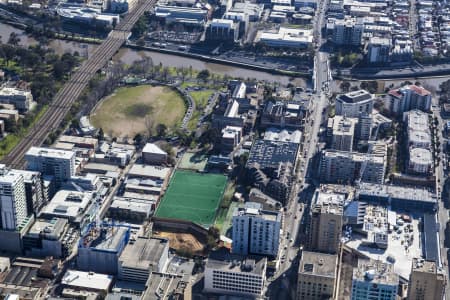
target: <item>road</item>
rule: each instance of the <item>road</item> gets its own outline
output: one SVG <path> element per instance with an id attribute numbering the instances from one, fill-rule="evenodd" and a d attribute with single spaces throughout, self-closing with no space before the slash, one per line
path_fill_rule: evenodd
<path id="1" fill-rule="evenodd" d="M 135 7 L 110 33 L 103 43 L 97 47 L 90 57 L 79 67 L 67 82 L 58 92 L 47 110 L 34 126 L 29 130 L 27 134 L 15 147 L 8 155 L 3 158 L 2 162 L 12 168 L 23 168 L 25 164 L 24 156 L 30 147 L 42 145 L 50 133 L 58 128 L 71 108 L 73 104 L 79 97 L 87 86 L 90 81 L 100 69 L 104 67 L 125 42 L 129 35 L 136 21 L 142 16 L 144 12 L 150 10 L 154 5 L 157 0 L 144 1 L 146 0 L 140 0 Z"/>
<path id="2" fill-rule="evenodd" d="M 271 280 L 274 286 L 270 288 L 269 299 L 284 299 L 292 297 L 296 289 L 296 282 L 289 282 L 288 278 L 298 278 L 294 275 L 298 270 L 298 255 L 302 242 L 301 235 L 299 231 L 304 211 L 304 202 L 312 198 L 307 196 L 303 200 L 297 195 L 310 195 L 308 173 L 311 172 L 309 164 L 319 149 L 318 148 L 319 134 L 323 112 L 326 107 L 328 102 L 327 91 L 328 82 L 331 80 L 329 66 L 328 54 L 320 49 L 326 41 L 322 39 L 321 32 L 323 25 L 326 8 L 326 2 L 321 0 L 316 17 L 314 30 L 318 47 L 316 52 L 314 70 L 314 83 L 315 87 L 314 104 L 313 110 L 308 119 L 304 129 L 303 146 L 299 154 L 299 162 L 300 166 L 294 186 L 291 193 L 292 196 L 285 210 L 283 225 L 283 233 L 280 244 L 280 257 L 286 259 L 280 259 L 281 262 L 277 272 Z"/>
<path id="3" fill-rule="evenodd" d="M 441 117 L 440 112 L 440 108 L 437 97 L 433 97 L 433 103 L 432 110 L 433 116 L 437 118 L 438 122 L 436 133 L 436 138 L 441 142 L 440 148 L 440 152 L 437 154 L 440 158 L 439 162 L 435 169 L 436 185 L 436 192 L 438 204 L 438 221 L 440 225 L 439 232 L 440 253 L 441 261 L 441 266 L 447 275 L 448 279 L 449 268 L 447 252 L 449 251 L 444 242 L 445 238 L 446 225 L 449 219 L 449 210 L 445 207 L 444 202 L 442 198 L 442 193 L 444 190 L 445 179 L 445 175 L 444 171 L 443 164 L 446 160 L 445 155 L 445 145 L 444 140 L 442 135 L 442 131 L 445 125 Z M 450 291 L 450 285 L 447 283 L 445 293 L 445 299 L 449 299 Z"/>

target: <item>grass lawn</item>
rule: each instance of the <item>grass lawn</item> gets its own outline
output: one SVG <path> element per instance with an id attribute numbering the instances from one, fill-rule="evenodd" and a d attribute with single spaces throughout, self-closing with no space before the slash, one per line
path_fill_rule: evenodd
<path id="1" fill-rule="evenodd" d="M 22 127 L 18 133 L 14 134 L 8 134 L 4 139 L 0 141 L 0 159 L 2 158 L 10 152 L 20 141 L 26 134 L 28 131 L 30 127 L 31 129 L 34 125 L 42 116 L 48 108 L 47 104 L 46 106 L 41 107 L 41 109 L 36 115 L 31 123 L 27 128 L 23 127 Z"/>
<path id="2" fill-rule="evenodd" d="M 215 174 L 204 174 L 188 171 L 177 170 L 174 175 L 166 192 L 164 197 L 159 205 L 155 214 L 158 217 L 186 220 L 191 221 L 207 228 L 213 224 L 216 217 L 216 214 L 223 195 L 227 180 L 226 176 Z"/>
<path id="3" fill-rule="evenodd" d="M 195 102 L 198 109 L 201 109 L 205 108 L 208 102 L 209 97 L 214 93 L 214 90 L 204 90 L 200 91 L 191 91 L 189 92 L 191 96 Z"/>
<path id="4" fill-rule="evenodd" d="M 146 131 L 145 119 L 148 115 L 153 122 L 153 127 L 160 123 L 166 125 L 170 129 L 178 127 L 185 113 L 186 109 L 184 101 L 178 93 L 168 87 L 144 85 L 139 86 L 120 88 L 112 95 L 103 100 L 95 109 L 90 118 L 93 125 L 98 128 L 102 128 L 107 135 L 122 137 L 126 136 L 131 137 L 135 135 Z"/>

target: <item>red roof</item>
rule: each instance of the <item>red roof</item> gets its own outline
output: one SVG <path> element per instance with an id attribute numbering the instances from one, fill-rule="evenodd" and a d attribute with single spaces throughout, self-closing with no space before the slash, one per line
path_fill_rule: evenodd
<path id="1" fill-rule="evenodd" d="M 431 94 L 430 92 L 422 87 L 421 87 L 414 85 L 410 85 L 409 88 L 416 93 L 422 96 L 426 96 Z"/>

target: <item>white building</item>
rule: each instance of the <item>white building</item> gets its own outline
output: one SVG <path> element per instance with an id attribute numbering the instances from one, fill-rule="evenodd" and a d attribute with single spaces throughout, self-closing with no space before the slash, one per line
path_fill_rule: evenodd
<path id="1" fill-rule="evenodd" d="M 157 146 L 156 144 L 151 143 L 147 143 L 143 149 L 142 152 L 142 156 L 145 164 L 163 164 L 167 162 L 167 160 L 168 154 Z"/>
<path id="2" fill-rule="evenodd" d="M 75 175 L 75 152 L 71 151 L 67 151 L 49 148 L 35 147 L 31 147 L 24 156 L 27 162 L 27 170 L 38 171 L 45 175 L 51 175 L 55 177 L 55 181 L 59 184 L 64 181 L 66 181 Z"/>
<path id="3" fill-rule="evenodd" d="M 280 27 L 278 31 L 259 31 L 256 40 L 271 47 L 278 47 L 301 48 L 306 48 L 312 44 L 313 40 L 313 30 L 309 29 L 299 29 L 283 27 Z"/>
<path id="4" fill-rule="evenodd" d="M 336 115 L 340 115 L 353 118 L 358 118 L 362 113 L 371 114 L 373 110 L 373 106 L 375 98 L 375 96 L 364 90 L 357 90 L 359 91 L 354 91 L 344 94 L 342 94 L 336 97 L 335 105 L 335 109 Z"/>
<path id="5" fill-rule="evenodd" d="M 426 174 L 430 172 L 432 167 L 433 163 L 432 153 L 428 149 L 416 148 L 410 148 L 409 153 L 409 159 L 408 170 L 415 173 Z"/>
<path id="6" fill-rule="evenodd" d="M 15 108 L 23 112 L 25 112 L 32 108 L 33 102 L 33 97 L 30 91 L 25 91 L 14 88 L 5 87 L 0 90 L 0 103 L 7 104 L 12 104 L 16 107 Z"/>
<path id="7" fill-rule="evenodd" d="M 244 296 L 258 298 L 262 296 L 266 274 L 267 258 L 260 258 L 254 259 L 248 258 L 246 259 L 236 255 L 232 255 L 228 253 L 211 253 L 205 266 L 204 279 L 204 292 L 209 293 L 229 294 L 239 296 Z"/>
<path id="8" fill-rule="evenodd" d="M 407 111 L 417 109 L 423 111 L 429 111 L 431 107 L 431 92 L 420 86 L 413 85 L 409 85 L 393 90 L 389 91 L 389 99 L 388 107 L 393 113 L 400 114 Z"/>
<path id="9" fill-rule="evenodd" d="M 357 118 L 349 118 L 342 116 L 338 115 L 328 120 L 328 126 L 327 130 L 330 137 L 331 147 L 333 149 L 344 151 L 352 151 L 353 147 L 353 142 L 355 131 L 355 127 L 358 122 Z"/>
<path id="10" fill-rule="evenodd" d="M 242 255 L 255 254 L 273 256 L 273 257 L 277 256 L 279 245 L 281 222 L 281 214 L 276 212 L 268 211 L 263 211 L 261 208 L 261 204 L 252 202 L 247 202 L 245 208 L 237 208 L 234 213 L 233 218 L 232 238 L 233 240 L 233 253 Z"/>
<path id="11" fill-rule="evenodd" d="M 351 300 L 384 299 L 382 300 L 393 300 L 397 299 L 397 292 L 399 284 L 399 276 L 394 271 L 393 265 L 379 261 L 360 259 L 358 261 L 358 266 L 354 268 L 353 273 L 351 297 Z"/>
<path id="12" fill-rule="evenodd" d="M 10 171 L 0 176 L 0 204 L 1 225 L 3 230 L 17 230 L 19 226 L 23 225 L 27 218 L 27 209 L 24 178 L 21 174 Z"/>

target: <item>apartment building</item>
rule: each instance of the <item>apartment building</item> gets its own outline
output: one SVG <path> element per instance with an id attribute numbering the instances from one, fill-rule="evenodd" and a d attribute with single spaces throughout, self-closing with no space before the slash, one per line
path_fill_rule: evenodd
<path id="1" fill-rule="evenodd" d="M 358 118 L 361 114 L 365 113 L 370 115 L 373 111 L 373 107 L 375 96 L 364 90 L 359 90 L 357 91 L 352 91 L 348 93 L 339 95 L 336 97 L 335 106 L 335 111 L 336 115 L 346 116 L 350 118 Z"/>

